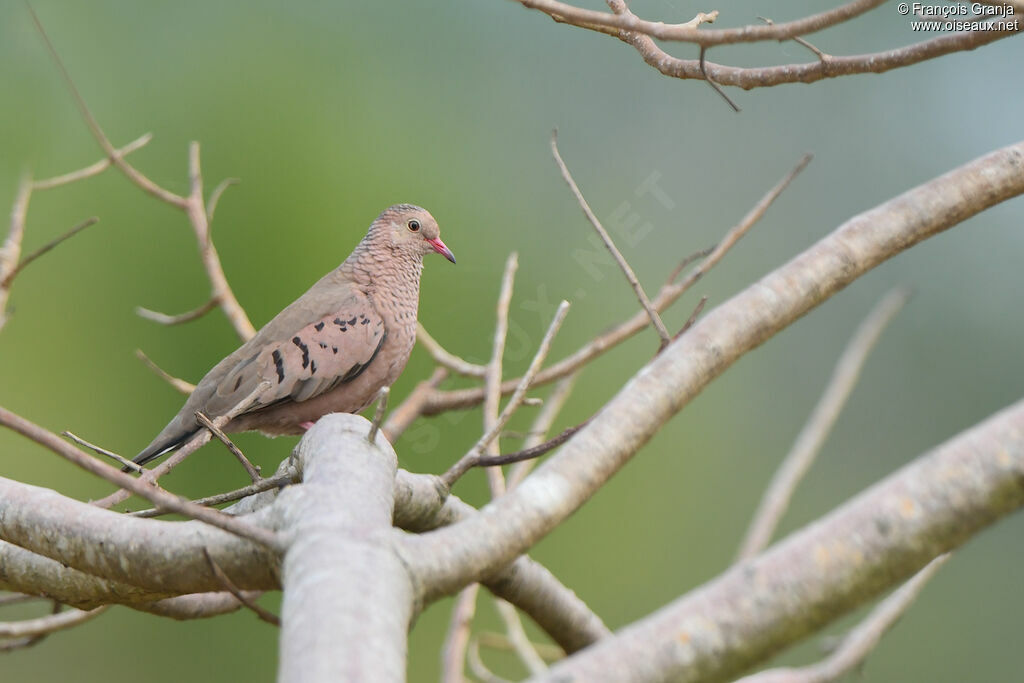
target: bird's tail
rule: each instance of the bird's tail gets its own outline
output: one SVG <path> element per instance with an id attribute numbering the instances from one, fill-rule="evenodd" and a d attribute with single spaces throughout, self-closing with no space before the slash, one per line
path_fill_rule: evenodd
<path id="1" fill-rule="evenodd" d="M 198 428 L 194 430 L 176 433 L 171 435 L 166 435 L 162 433 L 148 446 L 131 460 L 138 465 L 143 465 L 163 455 L 179 448 L 187 442 L 194 435 L 200 430 Z M 127 472 L 134 471 L 127 466 L 121 470 Z"/>

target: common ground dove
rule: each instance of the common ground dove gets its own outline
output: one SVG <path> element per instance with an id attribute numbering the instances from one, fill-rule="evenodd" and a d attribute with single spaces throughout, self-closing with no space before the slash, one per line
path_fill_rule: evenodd
<path id="1" fill-rule="evenodd" d="M 347 259 L 266 324 L 254 337 L 213 367 L 199 383 L 177 415 L 133 461 L 140 465 L 181 446 L 202 428 L 194 416 L 199 410 L 212 419 L 230 412 L 265 381 L 270 384 L 255 404 L 231 420 L 224 428 L 226 432 L 257 430 L 272 435 L 301 433 L 307 424 L 330 412 L 359 412 L 371 402 L 381 388 L 392 384 L 406 365 L 415 341 L 422 257 L 436 251 L 454 263 L 454 255 L 441 240 L 438 224 L 429 212 L 417 206 L 403 204 L 389 207 L 372 222 L 367 234 Z"/>

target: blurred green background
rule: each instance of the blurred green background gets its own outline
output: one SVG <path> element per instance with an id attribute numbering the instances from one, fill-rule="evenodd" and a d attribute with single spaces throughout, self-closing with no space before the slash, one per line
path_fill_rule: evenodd
<path id="1" fill-rule="evenodd" d="M 348 254 L 378 211 L 395 202 L 416 202 L 432 210 L 460 264 L 428 259 L 419 318 L 445 346 L 473 360 L 487 358 L 501 266 L 512 249 L 521 254 L 506 371 L 521 372 L 561 297 L 574 303 L 552 356 L 558 358 L 637 309 L 631 292 L 614 267 L 585 268 L 572 254 L 592 250 L 590 230 L 549 158 L 548 133 L 558 126 L 562 153 L 598 215 L 612 228 L 631 214 L 651 228 L 618 243 L 651 292 L 682 256 L 713 243 L 808 150 L 816 159 L 727 260 L 665 317 L 669 328 L 679 328 L 701 293 L 715 306 L 861 211 L 1024 135 L 1023 41 L 1017 38 L 899 71 L 731 94 L 744 110 L 736 115 L 704 84 L 662 78 L 616 39 L 557 24 L 506 0 L 465 3 L 35 1 L 36 8 L 88 102 L 116 145 L 152 130 L 156 138 L 131 160 L 160 184 L 185 193 L 187 141 L 201 140 L 207 189 L 228 176 L 241 178 L 220 203 L 213 231 L 228 277 L 258 326 Z M 1024 202 L 997 207 L 887 263 L 744 359 L 692 403 L 587 505 L 533 553 L 616 629 L 711 578 L 728 565 L 765 483 L 796 435 L 853 329 L 892 286 L 911 285 L 917 294 L 883 337 L 845 411 L 785 519 L 783 532 L 800 527 L 911 459 L 1020 397 L 1024 382 L 1021 305 Z M 126 454 L 140 450 L 183 400 L 133 358 L 139 347 L 169 371 L 193 381 L 237 344 L 221 313 L 183 327 L 164 328 L 134 316 L 135 305 L 178 313 L 204 302 L 209 292 L 185 217 L 110 173 L 81 184 L 33 196 L 24 245 L 30 251 L 91 214 L 102 221 L 28 269 L 13 287 L 11 320 L 0 335 L 0 404 L 56 431 L 67 429 Z M 863 668 L 866 681 L 1019 680 L 1022 520 L 1017 516 L 973 539 L 941 572 Z M 98 620 L 0 660 L 0 679 L 14 681 L 273 680 L 277 632 L 247 613 L 181 624 L 117 608 Z M 47 177 L 86 165 L 101 157 L 20 2 L 0 3 L 0 205 L 9 208 L 21 173 Z M 47 451 L 0 430 L 0 474 L 88 500 L 110 490 Z M 402 467 L 439 472 L 472 444 L 479 432 L 479 411 L 451 414 L 414 427 L 397 445 Z M 557 426 L 575 424 L 605 402 L 654 352 L 657 340 L 649 330 L 587 369 Z M 811 39 L 833 55 L 867 52 L 925 39 L 889 6 Z M 684 21 L 697 10 L 721 9 L 720 27 L 745 24 L 764 14 L 780 22 L 821 8 L 813 2 L 747 2 L 697 8 L 677 0 L 646 0 L 632 5 L 642 17 Z M 177 492 L 197 496 L 242 485 L 244 474 L 224 452 L 211 446 L 166 481 Z M 410 680 L 436 681 L 449 601 L 422 614 L 411 635 Z M 709 60 L 738 65 L 810 61 L 814 56 L 797 44 L 712 49 Z M 294 440 L 245 435 L 238 441 L 267 470 L 286 455 Z M 418 349 L 392 396 L 400 400 L 430 369 L 429 357 Z M 484 477 L 474 472 L 456 491 L 478 505 L 485 500 Z M 778 659 L 791 664 L 817 658 L 822 642 L 815 638 Z M 506 656 L 486 652 L 484 658 L 506 677 L 523 674 Z M 480 598 L 479 628 L 499 628 L 489 597 Z M 645 181 L 656 182 L 672 202 L 639 191 Z M 694 48 L 675 46 L 676 55 L 696 57 Z"/>

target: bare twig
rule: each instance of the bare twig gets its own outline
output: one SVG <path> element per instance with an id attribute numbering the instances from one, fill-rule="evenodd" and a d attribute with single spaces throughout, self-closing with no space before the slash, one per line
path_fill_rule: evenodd
<path id="1" fill-rule="evenodd" d="M 289 468 L 287 471 L 262 479 L 248 486 L 231 491 L 193 500 L 195 504 L 209 507 L 238 500 L 261 492 L 288 485 L 297 481 L 298 475 L 294 468 Z M 158 517 L 169 513 L 164 510 L 154 508 L 126 513 L 132 516 L 147 518 Z"/>
<path id="2" fill-rule="evenodd" d="M 589 422 L 591 418 L 577 425 L 568 428 L 552 439 L 525 449 L 512 453 L 496 455 L 485 455 L 478 458 L 474 465 L 478 467 L 492 467 L 534 460 L 556 448 L 566 442 Z"/>
<path id="3" fill-rule="evenodd" d="M 90 449 L 97 453 L 108 457 L 114 460 L 123 466 L 137 472 L 142 472 L 144 468 L 118 454 L 91 443 L 69 431 L 65 430 L 60 434 L 83 446 Z"/>
<path id="4" fill-rule="evenodd" d="M 371 444 L 375 443 L 377 435 L 386 413 L 390 389 L 390 387 L 385 386 L 378 391 L 377 400 L 377 405 L 374 418 L 372 422 L 367 438 Z"/>
<path id="5" fill-rule="evenodd" d="M 470 451 L 440 477 L 441 481 L 450 488 L 461 476 L 473 466 L 484 450 L 501 431 L 513 413 L 519 406 L 549 350 L 552 339 L 563 321 L 569 307 L 568 302 L 563 300 L 559 306 L 551 323 L 527 371 L 520 380 L 511 398 L 499 416 L 497 422 L 491 430 L 482 436 Z"/>
<path id="6" fill-rule="evenodd" d="M 208 550 L 204 547 L 203 552 L 209 567 L 216 578 L 240 603 L 252 611 L 261 620 L 279 627 L 281 623 L 279 617 L 249 598 L 245 591 L 240 590 L 211 556 Z"/>
<path id="7" fill-rule="evenodd" d="M 418 383 L 414 389 L 390 414 L 382 429 L 389 441 L 394 442 L 412 423 L 416 419 L 422 415 L 423 411 L 429 400 L 440 384 L 448 375 L 447 368 L 440 366 L 435 368 L 430 378 Z"/>
<path id="8" fill-rule="evenodd" d="M 752 557 L 767 546 L 800 481 L 809 469 L 854 387 L 867 358 L 886 326 L 905 304 L 910 293 L 903 289 L 896 289 L 887 294 L 875 307 L 859 327 L 840 358 L 824 392 L 789 453 L 780 465 L 766 491 L 753 518 L 737 555 L 737 562 Z"/>
<path id="9" fill-rule="evenodd" d="M 597 27 L 622 30 L 644 35 L 661 40 L 685 42 L 706 46 L 750 42 L 787 40 L 795 36 L 813 33 L 843 22 L 882 4 L 886 0 L 856 0 L 827 11 L 792 21 L 767 26 L 758 24 L 726 29 L 701 30 L 696 27 L 708 20 L 679 24 L 645 21 L 632 14 L 623 15 L 579 8 L 556 0 L 516 0 L 526 7 L 539 10 L 561 21 L 593 30 Z"/>
<path id="10" fill-rule="evenodd" d="M 71 628 L 98 616 L 108 609 L 108 604 L 91 610 L 72 609 L 42 617 L 12 622 L 0 622 L 0 638 L 33 638 L 46 635 L 56 631 Z"/>
<path id="11" fill-rule="evenodd" d="M 587 219 L 591 224 L 623 272 L 643 308 L 647 313 L 655 330 L 661 339 L 661 347 L 667 345 L 671 340 L 668 331 L 647 295 L 634 272 L 592 210 L 581 192 L 559 152 L 557 144 L 557 130 L 552 132 L 550 143 L 552 154 L 564 180 L 568 185 Z"/>
<path id="12" fill-rule="evenodd" d="M 503 273 L 498 299 L 496 305 L 496 315 L 491 357 L 485 368 L 484 380 L 483 427 L 484 435 L 494 432 L 499 419 L 501 393 L 500 388 L 503 372 L 503 359 L 507 338 L 509 312 L 513 293 L 515 274 L 518 268 L 518 254 L 514 252 L 508 255 Z M 492 498 L 503 494 L 505 490 L 504 476 L 500 469 L 487 470 L 487 477 Z M 490 441 L 482 446 L 479 452 L 496 455 L 499 451 L 499 430 Z"/>
<path id="13" fill-rule="evenodd" d="M 137 349 L 135 353 L 136 357 L 145 364 L 147 368 L 170 385 L 177 391 L 187 396 L 195 390 L 195 385 L 184 380 L 173 376 L 168 373 L 161 368 L 144 353 L 141 349 Z"/>
<path id="14" fill-rule="evenodd" d="M 15 267 L 5 274 L 2 281 L 0 281 L 0 288 L 4 288 L 9 287 L 15 276 L 19 274 L 26 266 L 47 253 L 63 242 L 99 221 L 98 217 L 91 217 L 79 223 L 64 233 L 60 235 L 23 258 Z"/>
<path id="15" fill-rule="evenodd" d="M 684 269 L 692 263 L 700 259 L 705 258 L 715 250 L 716 246 L 712 246 L 705 249 L 699 250 L 688 255 L 681 260 L 666 280 L 665 286 L 673 285 Z"/>
<path id="16" fill-rule="evenodd" d="M 481 632 L 476 639 L 480 645 L 492 649 L 509 651 L 512 649 L 512 645 L 506 635 L 493 632 Z M 564 658 L 565 653 L 560 647 L 548 643 L 538 642 L 532 642 L 532 646 L 541 656 L 547 662 L 552 662 Z"/>
<path id="17" fill-rule="evenodd" d="M 0 424 L 40 444 L 81 468 L 93 474 L 151 502 L 154 506 L 195 519 L 256 542 L 275 550 L 280 550 L 281 543 L 275 533 L 213 509 L 204 507 L 159 488 L 142 479 L 137 479 L 86 454 L 63 441 L 55 434 L 0 406 Z"/>
<path id="18" fill-rule="evenodd" d="M 698 61 L 701 73 L 705 82 L 732 108 L 734 112 L 739 113 L 741 109 L 708 74 L 706 68 L 706 56 L 707 46 L 700 46 L 699 59 Z"/>
<path id="19" fill-rule="evenodd" d="M 698 302 L 690 316 L 679 331 L 674 335 L 673 340 L 677 339 L 680 337 L 694 325 L 707 303 L 708 297 L 703 295 Z"/>
<path id="20" fill-rule="evenodd" d="M 200 306 L 192 310 L 176 315 L 170 315 L 139 306 L 135 310 L 136 314 L 143 318 L 165 325 L 170 326 L 186 323 L 200 318 L 219 306 L 219 302 L 216 297 L 212 297 Z"/>
<path id="21" fill-rule="evenodd" d="M 480 585 L 475 583 L 464 588 L 456 598 L 449 627 L 442 650 L 441 673 L 441 683 L 461 683 L 465 682 L 464 671 L 466 656 L 466 650 L 470 637 L 470 628 L 476 609 L 476 600 Z"/>
<path id="22" fill-rule="evenodd" d="M 840 643 L 827 658 L 820 662 L 806 667 L 770 669 L 739 679 L 738 683 L 831 683 L 839 680 L 859 667 L 878 644 L 883 636 L 911 606 L 926 584 L 950 557 L 948 553 L 936 558 L 881 602 L 856 626 L 843 637 Z"/>
<path id="23" fill-rule="evenodd" d="M 547 669 L 547 665 L 534 648 L 523 628 L 522 623 L 514 606 L 502 599 L 496 597 L 494 601 L 506 628 L 506 632 L 516 654 L 532 675 L 540 674 Z"/>
<path id="24" fill-rule="evenodd" d="M 210 418 L 200 411 L 195 411 L 196 420 L 212 433 L 217 439 L 221 441 L 242 465 L 254 484 L 262 480 L 261 472 L 259 467 L 252 464 L 244 454 L 238 447 Z"/>
<path id="25" fill-rule="evenodd" d="M 32 189 L 32 182 L 30 176 L 24 176 L 20 182 L 12 208 L 8 233 L 0 252 L 0 329 L 2 329 L 7 319 L 6 309 L 10 291 L 10 275 L 17 267 L 20 257 L 25 227 L 25 222 Z"/>
<path id="26" fill-rule="evenodd" d="M 567 400 L 575 384 L 576 375 L 572 374 L 558 382 L 552 391 L 547 397 L 543 408 L 537 415 L 529 430 L 529 435 L 523 444 L 524 451 L 542 445 L 545 436 Z M 536 463 L 536 459 L 532 458 L 515 465 L 508 473 L 508 480 L 509 488 L 513 488 L 524 479 Z"/>
<path id="27" fill-rule="evenodd" d="M 472 377 L 483 377 L 485 373 L 485 366 L 467 361 L 447 351 L 426 330 L 421 323 L 417 323 L 417 337 L 420 342 L 428 351 L 437 364 L 446 368 L 457 374 Z"/>
<path id="28" fill-rule="evenodd" d="M 33 190 L 48 190 L 98 175 L 113 165 L 112 158 L 108 156 L 87 167 L 59 176 L 33 181 L 32 186 Z M 146 133 L 135 140 L 116 150 L 116 156 L 124 157 L 149 143 L 152 139 L 152 133 Z"/>
<path id="29" fill-rule="evenodd" d="M 207 203 L 206 208 L 207 222 L 213 223 L 215 211 L 222 196 L 229 187 L 239 184 L 240 180 L 237 178 L 226 178 L 217 185 L 211 194 Z"/>
<path id="30" fill-rule="evenodd" d="M 791 40 L 803 46 L 814 53 L 820 61 L 825 61 L 831 57 L 809 42 L 798 36 L 794 36 Z M 770 26 L 776 24 L 773 20 L 769 18 L 761 16 L 756 17 Z"/>
<path id="31" fill-rule="evenodd" d="M 790 173 L 764 196 L 738 224 L 733 227 L 697 268 L 680 283 L 667 282 L 661 289 L 652 304 L 656 310 L 663 311 L 674 302 L 723 258 L 725 254 L 763 216 L 767 209 L 809 161 L 810 155 L 804 157 Z M 637 333 L 649 324 L 650 320 L 645 311 L 639 311 L 630 318 L 594 339 L 569 356 L 539 372 L 533 385 L 544 384 L 567 376 L 606 351 Z M 428 393 L 422 411 L 422 415 L 435 415 L 452 409 L 467 408 L 478 404 L 483 400 L 484 392 L 478 388 L 444 391 L 436 390 Z M 512 393 L 518 385 L 519 379 L 511 379 L 502 383 L 502 394 Z"/>
<path id="32" fill-rule="evenodd" d="M 473 638 L 469 644 L 468 651 L 466 659 L 474 675 L 484 683 L 511 683 L 511 682 L 494 674 L 484 663 L 480 651 L 480 638 Z"/>

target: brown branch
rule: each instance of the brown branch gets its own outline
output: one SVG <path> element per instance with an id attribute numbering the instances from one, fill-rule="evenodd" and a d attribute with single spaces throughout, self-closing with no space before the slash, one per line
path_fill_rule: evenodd
<path id="1" fill-rule="evenodd" d="M 112 158 L 108 156 L 87 167 L 60 176 L 32 181 L 32 190 L 48 190 L 95 176 L 110 168 L 113 164 Z M 152 139 L 152 133 L 146 133 L 135 140 L 116 150 L 116 156 L 122 158 L 148 144 Z"/>
<path id="2" fill-rule="evenodd" d="M 474 583 L 463 589 L 456 598 L 452 611 L 452 615 L 442 650 L 442 666 L 441 679 L 442 683 L 464 683 L 465 679 L 464 672 L 467 646 L 469 642 L 471 625 L 476 609 L 476 600 L 479 589 L 479 584 Z"/>
<path id="3" fill-rule="evenodd" d="M 523 444 L 525 450 L 542 445 L 545 436 L 567 400 L 575 384 L 576 374 L 571 374 L 559 382 L 548 396 L 542 409 L 537 415 L 529 430 L 529 435 Z M 525 478 L 536 463 L 535 457 L 520 463 L 510 469 L 508 476 L 509 488 L 513 488 Z"/>
<path id="4" fill-rule="evenodd" d="M 783 41 L 799 35 L 813 33 L 846 21 L 883 4 L 885 0 L 856 0 L 827 11 L 792 21 L 769 26 L 757 24 L 727 29 L 699 30 L 692 22 L 676 25 L 642 20 L 631 13 L 623 15 L 584 9 L 554 0 L 517 0 L 523 6 L 541 11 L 563 22 L 587 28 L 596 26 L 627 31 L 663 40 L 693 43 L 703 46 L 766 41 Z"/>
<path id="5" fill-rule="evenodd" d="M 192 310 L 176 315 L 170 315 L 139 306 L 135 310 L 136 314 L 143 318 L 164 325 L 171 326 L 193 321 L 202 317 L 219 306 L 219 302 L 216 297 L 211 297 L 207 302 Z"/>
<path id="6" fill-rule="evenodd" d="M 567 441 L 582 428 L 593 418 L 589 418 L 583 422 L 568 428 L 552 439 L 528 448 L 516 452 L 505 454 L 480 456 L 473 466 L 480 467 L 493 467 L 533 460 L 553 450 Z"/>
<path id="7" fill-rule="evenodd" d="M 673 337 L 673 341 L 675 341 L 689 330 L 696 322 L 707 303 L 708 297 L 703 295 L 694 308 L 694 309 L 690 316 L 678 332 Z"/>
<path id="8" fill-rule="evenodd" d="M 190 455 L 211 440 L 212 436 L 211 432 L 207 430 L 200 430 L 187 442 L 159 465 L 145 471 L 137 481 L 153 485 L 158 479 L 181 463 Z M 214 424 L 220 429 L 232 419 L 252 405 L 269 386 L 269 382 L 263 381 L 254 390 L 229 411 L 213 420 Z M 91 504 L 98 507 L 109 508 L 129 498 L 132 492 L 123 488 Z"/>
<path id="9" fill-rule="evenodd" d="M 558 330 L 569 308 L 568 302 L 563 299 L 527 371 L 519 381 L 510 400 L 500 414 L 496 423 L 462 458 L 439 478 L 449 489 L 467 471 L 472 468 L 486 447 L 499 434 L 522 401 L 550 348 L 551 341 Z"/>
<path id="10" fill-rule="evenodd" d="M 885 296 L 862 322 L 839 359 L 827 386 L 789 453 L 783 460 L 770 483 L 751 522 L 737 555 L 737 562 L 752 557 L 767 546 L 797 487 L 813 462 L 856 384 L 868 356 L 888 324 L 902 308 L 909 297 L 909 291 L 897 288 Z"/>
<path id="11" fill-rule="evenodd" d="M 275 533 L 213 509 L 197 505 L 188 500 L 161 489 L 142 479 L 137 479 L 89 456 L 63 441 L 55 434 L 0 406 L 0 424 L 43 446 L 79 467 L 97 476 L 149 501 L 158 508 L 180 514 L 261 544 L 273 550 L 281 550 L 281 542 Z"/>
<path id="12" fill-rule="evenodd" d="M 78 444 L 116 461 L 122 466 L 137 472 L 142 472 L 144 468 L 118 454 L 101 447 L 82 438 L 69 431 L 65 430 L 60 434 Z"/>
<path id="13" fill-rule="evenodd" d="M 770 669 L 740 679 L 735 683 L 832 683 L 857 670 L 886 633 L 912 605 L 926 584 L 950 557 L 949 553 L 937 557 L 873 609 L 869 615 L 843 637 L 838 647 L 825 660 L 806 667 Z"/>
<path id="14" fill-rule="evenodd" d="M 382 429 L 387 439 L 391 442 L 396 441 L 403 432 L 420 416 L 439 385 L 448 375 L 448 370 L 443 367 L 437 367 L 429 378 L 417 384 L 413 391 L 390 414 Z"/>
<path id="15" fill-rule="evenodd" d="M 428 351 L 437 364 L 448 369 L 457 374 L 472 377 L 485 377 L 485 366 L 467 361 L 460 357 L 447 351 L 430 335 L 421 323 L 417 323 L 417 339 Z"/>
<path id="16" fill-rule="evenodd" d="M 499 598 L 494 598 L 494 602 L 499 614 L 506 626 L 506 633 L 515 653 L 532 676 L 545 672 L 548 667 L 542 658 L 534 648 L 525 631 L 516 608 L 508 602 Z"/>
<path id="17" fill-rule="evenodd" d="M 284 472 L 262 479 L 250 485 L 231 491 L 193 500 L 195 504 L 209 507 L 229 502 L 233 502 L 252 495 L 298 482 L 298 474 L 292 467 Z M 164 510 L 155 508 L 127 513 L 131 516 L 146 518 L 158 517 L 168 513 Z"/>
<path id="18" fill-rule="evenodd" d="M 241 181 L 237 178 L 226 178 L 219 183 L 211 194 L 206 205 L 206 214 L 208 223 L 213 223 L 215 211 L 224 192 L 230 187 L 239 184 Z"/>
<path id="19" fill-rule="evenodd" d="M 108 606 L 103 606 L 90 610 L 73 609 L 42 617 L 12 622 L 0 622 L 0 638 L 37 638 L 61 630 L 71 628 L 98 616 L 108 609 Z"/>
<path id="20" fill-rule="evenodd" d="M 480 638 L 473 638 L 469 645 L 466 659 L 474 675 L 484 683 L 512 683 L 507 679 L 501 678 L 495 674 L 484 664 L 480 650 Z"/>
<path id="21" fill-rule="evenodd" d="M 550 140 L 551 152 L 563 178 L 577 201 L 585 216 L 596 232 L 621 269 L 643 308 L 649 317 L 654 328 L 661 339 L 661 347 L 667 345 L 671 339 L 666 327 L 655 309 L 633 270 L 616 246 L 607 232 L 585 199 L 560 154 L 557 144 L 557 130 L 553 130 Z"/>
<path id="22" fill-rule="evenodd" d="M 254 484 L 262 480 L 261 472 L 259 467 L 252 464 L 244 454 L 238 447 L 210 418 L 200 411 L 196 411 L 195 416 L 196 420 L 212 433 L 217 439 L 221 441 L 244 468 Z"/>
<path id="23" fill-rule="evenodd" d="M 98 217 L 91 217 L 79 223 L 60 235 L 23 258 L 10 272 L 8 272 L 0 283 L 0 287 L 9 287 L 15 276 L 19 274 L 25 267 L 50 251 L 63 242 L 74 236 L 85 229 L 93 225 L 99 221 Z"/>
<path id="24" fill-rule="evenodd" d="M 635 48 L 646 63 L 665 75 L 673 78 L 702 80 L 708 78 L 721 85 L 734 86 L 748 90 L 759 87 L 769 87 L 789 83 L 811 83 L 819 80 L 863 73 L 878 73 L 909 66 L 955 52 L 968 51 L 1014 34 L 1024 29 L 1018 20 L 1016 25 L 1003 30 L 960 32 L 942 36 L 888 51 L 848 56 L 829 55 L 827 59 L 806 63 L 759 67 L 733 67 L 707 62 L 702 65 L 699 59 L 679 59 L 665 52 L 647 35 L 626 30 L 615 36 Z M 607 0 L 618 16 L 631 15 L 624 0 Z M 708 35 L 709 31 L 701 31 L 701 35 Z M 789 35 L 782 39 L 789 39 L 795 37 Z M 768 29 L 784 25 L 776 24 Z"/>
<path id="25" fill-rule="evenodd" d="M 704 81 L 732 108 L 734 112 L 739 113 L 741 109 L 708 74 L 706 68 L 706 56 L 707 46 L 701 46 L 700 49 L 698 63 Z"/>
<path id="26" fill-rule="evenodd" d="M 478 454 L 498 454 L 500 429 L 505 425 L 498 427 L 501 394 L 500 389 L 503 372 L 503 359 L 507 338 L 509 312 L 513 293 L 515 274 L 518 268 L 518 254 L 513 252 L 507 257 L 496 306 L 496 314 L 491 357 L 485 368 L 484 383 L 485 394 L 482 413 L 484 434 L 495 433 L 492 439 L 480 447 Z M 503 472 L 499 469 L 487 470 L 487 478 L 492 497 L 497 497 L 505 492 L 505 484 Z"/>
<path id="27" fill-rule="evenodd" d="M 254 612 L 259 619 L 280 628 L 281 622 L 277 616 L 250 599 L 246 592 L 239 589 L 212 557 L 204 546 L 203 553 L 209 567 L 217 580 L 244 606 Z"/>
<path id="28" fill-rule="evenodd" d="M 172 376 L 161 368 L 153 361 L 140 349 L 136 349 L 135 356 L 145 364 L 147 368 L 170 385 L 177 391 L 187 396 L 193 392 L 196 385 L 190 383 L 185 380 Z"/>
<path id="29" fill-rule="evenodd" d="M 665 283 L 652 303 L 656 311 L 664 311 L 721 260 L 724 256 L 755 224 L 790 183 L 809 162 L 811 158 L 808 154 L 774 187 L 766 193 L 738 224 L 729 230 L 721 241 L 695 270 L 681 282 L 675 283 L 671 280 Z M 537 386 L 560 379 L 574 372 L 605 352 L 634 335 L 649 324 L 650 320 L 644 311 L 639 311 L 629 319 L 594 339 L 572 354 L 538 373 L 533 384 Z M 484 391 L 478 388 L 445 391 L 435 390 L 427 393 L 422 411 L 422 415 L 435 415 L 449 410 L 472 407 L 483 401 Z M 502 394 L 513 393 L 520 379 L 511 379 L 502 383 Z"/>
<path id="30" fill-rule="evenodd" d="M 25 227 L 25 222 L 32 189 L 31 177 L 25 176 L 20 182 L 12 208 L 8 233 L 0 252 L 0 329 L 2 329 L 7 319 L 6 309 L 10 291 L 9 283 L 10 279 L 9 274 L 15 270 L 20 259 Z"/>

